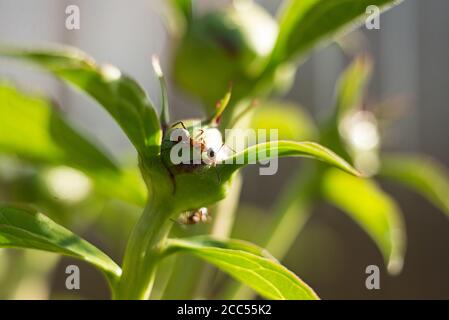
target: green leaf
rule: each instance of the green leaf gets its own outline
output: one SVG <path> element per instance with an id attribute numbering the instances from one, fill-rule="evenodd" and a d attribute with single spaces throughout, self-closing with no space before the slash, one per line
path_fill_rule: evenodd
<path id="1" fill-rule="evenodd" d="M 0 152 L 14 154 L 29 160 L 53 164 L 64 164 L 84 170 L 96 170 L 101 169 L 105 170 L 118 171 L 118 167 L 105 152 L 76 131 L 62 116 L 51 102 L 43 96 L 27 94 L 21 92 L 11 85 L 6 83 L 0 83 Z"/>
<path id="2" fill-rule="evenodd" d="M 346 213 L 367 232 L 377 245 L 382 253 L 387 264 L 389 272 L 394 273 L 400 272 L 402 268 L 405 248 L 405 229 L 400 210 L 394 200 L 379 188 L 372 180 L 356 178 L 335 169 L 330 169 L 325 174 L 322 181 L 322 195 L 324 199 Z"/>
<path id="3" fill-rule="evenodd" d="M 307 113 L 305 109 L 293 103 L 284 101 L 267 101 L 256 107 L 254 114 L 251 120 L 251 127 L 255 129 L 264 129 L 268 130 L 273 129 L 278 129 L 278 138 L 281 140 L 294 140 L 299 141 L 317 138 L 317 129 L 311 116 Z"/>
<path id="4" fill-rule="evenodd" d="M 42 95 L 23 93 L 10 84 L 0 82 L 0 154 L 12 155 L 41 166 L 52 167 L 62 165 L 72 167 L 81 171 L 93 180 L 98 191 L 105 196 L 120 199 L 140 206 L 144 204 L 146 197 L 146 189 L 138 171 L 126 170 L 119 167 L 106 152 L 81 134 L 67 121 L 56 106 L 47 98 Z"/>
<path id="5" fill-rule="evenodd" d="M 295 58 L 302 58 L 310 52 L 317 44 L 349 30 L 362 23 L 367 16 L 366 11 L 368 6 L 375 5 L 384 10 L 399 2 L 395 0 L 291 0 L 284 8 L 280 18 L 280 27 L 279 36 L 271 59 L 274 66 Z"/>
<path id="6" fill-rule="evenodd" d="M 175 9 L 178 12 L 182 15 L 186 22 L 189 22 L 192 18 L 193 12 L 193 8 L 192 1 L 190 0 L 170 0 Z"/>
<path id="7" fill-rule="evenodd" d="M 403 185 L 420 194 L 449 216 L 449 175 L 448 170 L 435 160 L 428 157 L 416 155 L 383 155 L 381 158 L 381 168 L 379 174 L 381 176 L 396 181 Z"/>
<path id="8" fill-rule="evenodd" d="M 356 176 L 361 175 L 355 169 L 344 160 L 328 149 L 316 143 L 310 142 L 303 142 L 283 141 L 281 140 L 254 145 L 240 152 L 235 153 L 227 159 L 226 159 L 224 164 L 220 164 L 219 167 L 220 176 L 222 175 L 226 176 L 247 165 L 257 161 L 262 162 L 284 157 L 300 157 L 316 159 L 324 162 Z"/>
<path id="9" fill-rule="evenodd" d="M 370 79 L 372 71 L 372 60 L 368 56 L 360 55 L 353 62 L 343 73 L 340 78 L 336 90 L 336 114 L 338 119 L 342 119 L 347 114 L 356 108 L 360 108 L 365 91 L 365 89 Z"/>
<path id="10" fill-rule="evenodd" d="M 0 204 L 0 247 L 7 248 L 18 248 L 42 250 L 61 254 L 77 258 L 92 264 L 104 273 L 111 285 L 115 284 L 121 274 L 121 269 L 115 262 L 99 249 L 53 221 L 39 212 L 29 209 L 23 209 Z"/>
<path id="11" fill-rule="evenodd" d="M 276 261 L 263 250 L 251 244 L 234 240 L 222 241 L 205 237 L 188 239 L 169 239 L 167 243 L 167 254 L 175 252 L 187 252 L 207 261 L 233 277 L 239 281 L 249 286 L 264 297 L 269 299 L 292 300 L 314 300 L 319 298 L 311 288 L 295 275 Z"/>
<path id="12" fill-rule="evenodd" d="M 162 136 L 158 117 L 151 101 L 145 92 L 135 81 L 121 73 L 116 67 L 109 65 L 98 65 L 89 57 L 83 53 L 73 48 L 65 48 L 57 50 L 0 49 L 0 55 L 21 59 L 38 65 L 91 97 L 104 107 L 120 126 L 142 156 L 153 156 L 158 154 Z"/>
<path id="13" fill-rule="evenodd" d="M 88 173 L 94 182 L 95 190 L 98 193 L 109 199 L 117 199 L 140 207 L 144 207 L 147 197 L 147 190 L 140 172 L 136 166 L 131 168 L 123 168 L 118 174 L 113 172 L 92 172 Z"/>

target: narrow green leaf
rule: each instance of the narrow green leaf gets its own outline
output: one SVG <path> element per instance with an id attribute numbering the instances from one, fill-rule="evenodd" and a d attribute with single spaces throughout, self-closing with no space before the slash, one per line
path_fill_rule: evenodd
<path id="1" fill-rule="evenodd" d="M 77 258 L 90 263 L 102 271 L 106 276 L 109 282 L 113 284 L 117 281 L 121 274 L 121 269 L 115 262 L 99 249 L 53 221 L 39 212 L 29 209 L 23 209 L 0 204 L 0 247 L 7 248 L 18 248 L 42 250 L 61 254 Z"/>
<path id="2" fill-rule="evenodd" d="M 104 107 L 121 127 L 141 155 L 146 156 L 153 156 L 158 154 L 162 136 L 158 117 L 151 101 L 143 89 L 132 79 L 124 75 L 116 67 L 109 65 L 97 65 L 90 57 L 75 49 L 69 47 L 57 50 L 42 50 L 0 49 L 0 55 L 21 59 L 38 65 L 91 97 Z"/>
<path id="3" fill-rule="evenodd" d="M 302 58 L 319 43 L 333 37 L 338 34 L 350 30 L 361 23 L 367 18 L 366 11 L 367 7 L 373 5 L 377 6 L 383 10 L 387 9 L 399 1 L 396 0 L 291 0 L 284 8 L 280 18 L 280 30 L 278 39 L 270 62 L 276 65 L 285 62 L 293 58 Z"/>
<path id="4" fill-rule="evenodd" d="M 381 168 L 379 173 L 380 177 L 384 177 L 395 181 L 403 185 L 420 194 L 449 216 L 449 174 L 447 169 L 435 160 L 424 156 L 414 155 L 407 155 L 384 155 L 381 159 Z"/>
<path id="5" fill-rule="evenodd" d="M 264 162 L 275 159 L 285 157 L 299 157 L 310 158 L 325 162 L 342 170 L 351 174 L 358 176 L 361 174 L 344 160 L 328 149 L 316 143 L 310 142 L 303 142 L 283 141 L 281 140 L 254 145 L 240 152 L 235 153 L 227 159 L 226 159 L 224 164 L 219 164 L 219 169 L 220 175 L 224 175 L 231 174 L 237 170 L 249 164 L 255 163 L 255 161 Z"/>
<path id="6" fill-rule="evenodd" d="M 353 62 L 342 74 L 338 82 L 336 90 L 336 114 L 338 119 L 340 119 L 353 110 L 361 107 L 362 99 L 365 93 L 365 89 L 370 79 L 372 70 L 372 60 L 368 56 L 360 55 Z"/>
<path id="7" fill-rule="evenodd" d="M 400 272 L 402 268 L 405 248 L 405 229 L 401 213 L 399 208 L 393 199 L 379 188 L 372 180 L 364 179 L 358 179 L 340 171 L 333 169 L 329 169 L 325 174 L 322 181 L 322 196 L 329 202 L 346 213 L 367 232 L 377 245 L 382 253 L 387 264 L 389 272 L 394 273 Z"/>
<path id="8" fill-rule="evenodd" d="M 160 121 L 163 129 L 166 129 L 170 122 L 170 117 L 168 97 L 168 92 L 165 77 L 160 64 L 159 57 L 153 54 L 152 61 L 153 69 L 155 74 L 159 79 L 161 94 L 161 106 Z"/>
<path id="9" fill-rule="evenodd" d="M 234 240 L 222 241 L 204 237 L 190 239 L 169 239 L 167 245 L 167 253 L 180 252 L 187 252 L 207 261 L 233 277 L 239 281 L 249 286 L 264 297 L 269 299 L 290 300 L 314 300 L 319 298 L 311 288 L 295 275 L 276 261 L 263 250 L 251 244 Z"/>

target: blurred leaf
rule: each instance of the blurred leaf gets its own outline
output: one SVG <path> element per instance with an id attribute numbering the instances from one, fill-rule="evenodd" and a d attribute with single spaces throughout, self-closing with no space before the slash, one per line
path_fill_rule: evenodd
<path id="1" fill-rule="evenodd" d="M 365 89 L 369 82 L 372 70 L 372 61 L 367 55 L 359 55 L 346 69 L 341 75 L 335 89 L 335 102 L 336 106 L 330 118 L 322 124 L 321 128 L 320 143 L 327 146 L 331 146 L 334 151 L 350 162 L 355 161 L 356 156 L 360 151 L 353 146 L 353 138 L 354 122 L 362 117 L 365 118 L 369 113 L 357 114 L 353 112 L 363 108 L 362 100 L 365 93 Z M 359 169 L 364 173 L 370 172 L 361 166 Z M 355 114 L 356 118 L 349 118 Z"/>
<path id="2" fill-rule="evenodd" d="M 38 65 L 91 97 L 105 108 L 121 127 L 141 155 L 146 156 L 153 156 L 158 153 L 162 135 L 158 118 L 152 103 L 146 93 L 135 81 L 121 73 L 116 67 L 109 65 L 98 66 L 90 57 L 73 48 L 66 48 L 57 50 L 0 49 L 0 55 L 21 59 Z"/>
<path id="3" fill-rule="evenodd" d="M 420 194 L 427 199 L 442 211 L 449 215 L 449 174 L 446 168 L 439 163 L 432 159 L 427 157 L 416 155 L 384 155 L 381 159 L 381 168 L 379 174 L 381 176 L 396 181 Z"/>
<path id="4" fill-rule="evenodd" d="M 249 286 L 264 297 L 269 299 L 314 300 L 318 298 L 311 288 L 291 272 L 280 264 L 274 259 L 267 255 L 265 251 L 251 244 L 235 240 L 221 241 L 205 237 L 188 239 L 172 239 L 168 240 L 168 252 L 189 252 L 207 261 L 233 277 Z"/>
<path id="5" fill-rule="evenodd" d="M 366 16 L 366 8 L 371 5 L 375 5 L 385 10 L 399 1 L 392 0 L 291 0 L 284 8 L 280 18 L 280 31 L 276 46 L 274 50 L 271 62 L 276 66 L 293 58 L 302 58 L 319 43 L 329 39 L 337 35 L 352 29 L 363 21 Z"/>
<path id="6" fill-rule="evenodd" d="M 80 134 L 68 124 L 51 102 L 42 96 L 25 94 L 20 92 L 10 84 L 0 83 L 0 152 L 14 154 L 29 160 L 53 164 L 66 164 L 83 170 L 91 170 L 106 169 L 118 172 L 118 166 L 100 149 Z"/>
<path id="7" fill-rule="evenodd" d="M 192 19 L 193 9 L 192 0 L 170 0 L 176 11 L 180 13 L 182 15 L 186 22 L 188 22 Z"/>
<path id="8" fill-rule="evenodd" d="M 57 224 L 42 214 L 30 209 L 22 209 L 0 204 L 0 247 L 7 248 L 14 248 L 35 249 L 57 253 L 77 258 L 90 263 L 102 271 L 106 276 L 111 285 L 117 281 L 121 273 L 121 268 L 105 254 L 100 250 L 63 227 Z"/>
<path id="9" fill-rule="evenodd" d="M 336 91 L 336 110 L 337 118 L 340 119 L 354 109 L 361 107 L 362 100 L 365 93 L 365 89 L 370 79 L 372 71 L 372 60 L 367 56 L 360 54 L 344 72 L 339 79 Z"/>
<path id="10" fill-rule="evenodd" d="M 191 255 L 174 255 L 174 264 L 169 282 L 166 285 L 162 298 L 162 300 L 172 300 L 191 299 L 195 298 L 195 293 L 199 280 L 199 273 L 202 273 L 204 266 L 204 262 Z M 159 270 L 156 278 L 156 282 L 160 281 L 159 276 Z M 163 259 L 162 263 L 167 262 L 167 259 Z M 169 260 L 172 257 L 168 257 Z M 162 271 L 166 272 L 167 270 Z"/>
<path id="11" fill-rule="evenodd" d="M 147 190 L 139 170 L 136 166 L 135 168 L 122 169 L 121 174 L 117 174 L 106 172 L 93 172 L 91 176 L 94 182 L 97 192 L 105 196 L 105 197 L 118 199 L 140 207 L 144 207 L 147 197 Z"/>
<path id="12" fill-rule="evenodd" d="M 301 157 L 310 158 L 322 161 L 354 175 L 360 175 L 357 171 L 344 160 L 328 149 L 316 143 L 310 142 L 277 141 L 273 141 L 252 146 L 240 152 L 234 154 L 223 164 L 219 165 L 220 176 L 221 175 L 231 174 L 237 170 L 255 161 L 264 162 L 275 159 L 285 157 Z"/>
<path id="13" fill-rule="evenodd" d="M 405 229 L 400 210 L 393 199 L 381 190 L 372 180 L 356 178 L 334 169 L 330 169 L 325 174 L 323 178 L 322 189 L 322 196 L 330 203 L 345 212 L 368 233 L 375 242 L 381 251 L 388 266 L 389 272 L 394 273 L 400 272 L 402 268 L 405 248 Z"/>
<path id="14" fill-rule="evenodd" d="M 94 182 L 96 187 L 100 194 L 132 203 L 140 206 L 144 204 L 146 197 L 146 189 L 137 169 L 122 169 L 100 148 L 90 141 L 71 126 L 64 118 L 56 107 L 46 97 L 22 93 L 10 84 L 0 82 L 0 154 L 14 155 L 26 160 L 49 166 L 57 166 L 64 165 L 76 168 L 90 177 Z"/>
<path id="15" fill-rule="evenodd" d="M 306 111 L 305 109 L 292 103 L 281 101 L 267 101 L 256 107 L 254 114 L 252 118 L 251 127 L 255 129 L 264 129 L 268 130 L 273 129 L 277 129 L 279 134 L 278 138 L 281 140 L 295 140 L 297 141 L 313 139 L 317 137 L 317 129 L 310 115 Z"/>

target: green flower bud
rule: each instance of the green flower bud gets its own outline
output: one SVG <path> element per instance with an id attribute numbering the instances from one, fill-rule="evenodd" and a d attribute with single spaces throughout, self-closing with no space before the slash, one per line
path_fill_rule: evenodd
<path id="1" fill-rule="evenodd" d="M 193 19 L 175 54 L 174 73 L 175 80 L 185 91 L 202 100 L 207 107 L 213 106 L 217 98 L 228 89 L 230 82 L 234 84 L 234 96 L 238 99 L 244 96 L 262 71 L 275 43 L 278 32 L 277 22 L 261 7 L 251 2 L 242 1 L 225 9 L 208 13 L 201 17 Z"/>

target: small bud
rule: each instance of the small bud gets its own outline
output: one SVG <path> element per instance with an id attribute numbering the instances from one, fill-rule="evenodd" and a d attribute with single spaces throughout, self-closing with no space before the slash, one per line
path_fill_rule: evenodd
<path id="1" fill-rule="evenodd" d="M 163 76 L 163 74 L 159 59 L 160 58 L 156 55 L 153 55 L 152 58 L 152 64 L 154 71 L 157 76 L 157 77 L 162 78 Z"/>

